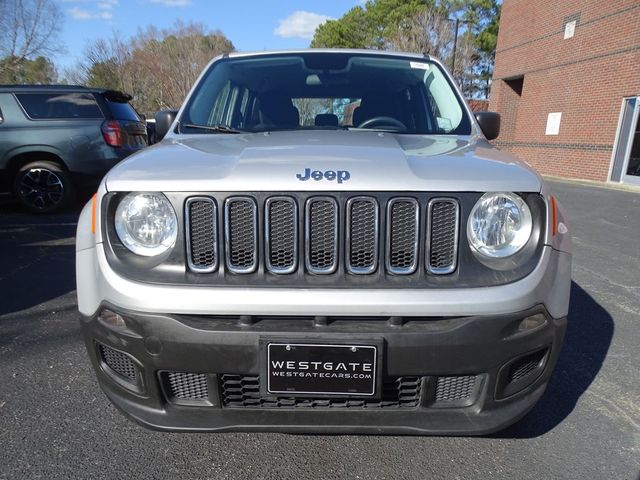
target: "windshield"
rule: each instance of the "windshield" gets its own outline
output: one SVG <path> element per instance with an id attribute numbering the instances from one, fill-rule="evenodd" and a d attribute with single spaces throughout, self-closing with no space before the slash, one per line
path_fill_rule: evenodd
<path id="1" fill-rule="evenodd" d="M 311 53 L 287 54 L 222 59 L 213 64 L 195 89 L 180 120 L 180 131 L 190 133 L 225 133 L 223 128 L 210 129 L 197 127 L 228 127 L 235 130 L 252 132 L 303 129 L 372 129 L 417 134 L 445 134 L 468 135 L 471 131 L 471 124 L 460 99 L 438 65 L 425 59 L 341 53 Z"/>

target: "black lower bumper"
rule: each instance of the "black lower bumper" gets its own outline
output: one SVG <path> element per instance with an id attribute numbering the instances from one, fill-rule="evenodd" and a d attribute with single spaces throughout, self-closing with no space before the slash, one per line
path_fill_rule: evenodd
<path id="1" fill-rule="evenodd" d="M 432 434 L 477 435 L 499 430 L 515 422 L 529 411 L 542 395 L 557 360 L 566 326 L 566 319 L 552 319 L 541 306 L 517 314 L 451 318 L 365 318 L 255 317 L 156 315 L 128 312 L 105 305 L 107 309 L 119 313 L 127 326 L 117 325 L 102 317 L 83 318 L 82 325 L 87 348 L 101 386 L 111 401 L 126 414 L 144 426 L 165 431 L 266 431 L 344 433 Z M 263 345 L 272 339 L 287 339 L 293 343 L 339 343 L 378 344 L 381 350 L 381 380 L 377 397 L 373 399 L 275 396 L 265 394 Z"/>

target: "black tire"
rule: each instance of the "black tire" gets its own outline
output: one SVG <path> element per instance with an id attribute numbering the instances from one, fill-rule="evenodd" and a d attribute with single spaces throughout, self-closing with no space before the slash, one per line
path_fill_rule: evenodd
<path id="1" fill-rule="evenodd" d="M 71 203 L 75 195 L 73 186 L 69 176 L 60 165 L 50 161 L 35 161 L 20 167 L 14 178 L 13 187 L 14 195 L 25 209 L 33 213 L 50 213 L 62 210 Z"/>

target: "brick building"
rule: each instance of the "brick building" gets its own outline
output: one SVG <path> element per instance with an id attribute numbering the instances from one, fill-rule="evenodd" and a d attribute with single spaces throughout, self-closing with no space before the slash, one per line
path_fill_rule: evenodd
<path id="1" fill-rule="evenodd" d="M 545 174 L 589 180 L 640 183 L 640 18 L 640 0 L 504 0 L 497 46 L 490 105 L 490 109 L 502 114 L 502 130 L 496 143 L 500 148 L 513 152 Z"/>

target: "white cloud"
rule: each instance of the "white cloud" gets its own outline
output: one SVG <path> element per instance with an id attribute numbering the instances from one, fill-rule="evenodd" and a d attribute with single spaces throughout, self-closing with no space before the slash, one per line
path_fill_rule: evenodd
<path id="1" fill-rule="evenodd" d="M 316 13 L 303 11 L 296 11 L 287 17 L 279 21 L 279 25 L 274 31 L 275 35 L 286 38 L 295 38 L 312 39 L 315 31 L 318 26 L 328 20 L 334 19 L 328 16 Z"/>
<path id="2" fill-rule="evenodd" d="M 152 3 L 156 3 L 161 4 L 167 7 L 182 7 L 187 6 L 191 4 L 191 0 L 151 0 Z"/>
<path id="3" fill-rule="evenodd" d="M 75 7 L 68 10 L 69 15 L 75 20 L 85 21 L 86 20 L 111 20 L 113 16 L 111 12 L 107 11 L 95 12 L 96 13 L 77 7 Z"/>
<path id="4" fill-rule="evenodd" d="M 97 5 L 99 9 L 104 10 L 111 10 L 116 6 L 118 5 L 119 1 L 120 0 L 101 0 L 103 1 L 99 1 Z"/>

